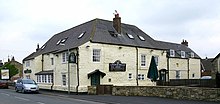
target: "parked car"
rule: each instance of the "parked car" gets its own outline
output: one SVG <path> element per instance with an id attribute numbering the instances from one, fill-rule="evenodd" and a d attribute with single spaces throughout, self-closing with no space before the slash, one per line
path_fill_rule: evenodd
<path id="1" fill-rule="evenodd" d="M 212 77 L 210 76 L 203 76 L 199 79 L 212 79 Z"/>
<path id="2" fill-rule="evenodd" d="M 30 92 L 34 92 L 39 93 L 39 87 L 35 81 L 30 79 L 18 79 L 15 85 L 15 91 L 17 92 L 21 91 L 23 93 Z"/>
<path id="3" fill-rule="evenodd" d="M 8 88 L 8 81 L 4 80 L 0 80 L 0 88 Z"/>

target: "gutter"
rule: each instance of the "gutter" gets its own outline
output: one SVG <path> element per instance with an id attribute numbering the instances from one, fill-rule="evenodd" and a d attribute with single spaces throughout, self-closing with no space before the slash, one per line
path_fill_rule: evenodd
<path id="1" fill-rule="evenodd" d="M 169 72 L 170 74 L 169 65 L 169 56 L 167 56 L 167 64 L 168 76 L 168 83 L 170 79 L 169 78 Z"/>
<path id="2" fill-rule="evenodd" d="M 42 72 L 44 67 L 43 66 L 44 58 L 42 53 L 42 60 L 41 58 L 42 66 Z"/>
<path id="3" fill-rule="evenodd" d="M 138 47 L 134 47 L 136 48 L 136 80 L 137 86 L 139 86 L 138 79 Z"/>
<path id="4" fill-rule="evenodd" d="M 187 63 L 188 75 L 188 80 L 189 78 L 189 70 L 190 72 L 189 63 L 189 58 L 187 59 Z"/>

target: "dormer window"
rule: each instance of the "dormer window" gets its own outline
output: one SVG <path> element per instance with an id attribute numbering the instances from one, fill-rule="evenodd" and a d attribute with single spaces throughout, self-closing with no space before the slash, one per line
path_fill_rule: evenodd
<path id="1" fill-rule="evenodd" d="M 78 39 L 83 37 L 85 33 L 84 31 L 83 33 L 81 33 L 78 37 Z"/>
<path id="2" fill-rule="evenodd" d="M 191 54 L 191 58 L 195 57 L 195 55 L 192 51 Z"/>
<path id="3" fill-rule="evenodd" d="M 185 51 L 181 51 L 181 58 L 185 58 Z"/>
<path id="4" fill-rule="evenodd" d="M 61 40 L 62 39 L 58 40 L 56 44 L 59 45 L 61 41 Z"/>
<path id="5" fill-rule="evenodd" d="M 69 37 L 66 37 L 63 39 L 58 40 L 56 44 L 58 45 L 62 43 L 63 45 L 65 42 L 68 38 Z"/>
<path id="6" fill-rule="evenodd" d="M 47 45 L 44 45 L 40 48 L 43 50 L 46 46 Z"/>
<path id="7" fill-rule="evenodd" d="M 65 41 L 66 41 L 68 37 L 67 37 L 63 39 L 59 42 L 61 43 L 65 43 Z"/>
<path id="8" fill-rule="evenodd" d="M 170 55 L 171 57 L 175 57 L 175 51 L 172 49 L 170 49 Z"/>
<path id="9" fill-rule="evenodd" d="M 108 31 L 111 36 L 116 37 L 119 35 L 113 31 Z"/>
<path id="10" fill-rule="evenodd" d="M 137 36 L 141 39 L 139 40 L 145 41 L 145 38 L 139 35 Z"/>
<path id="11" fill-rule="evenodd" d="M 130 39 L 134 39 L 133 35 L 127 33 L 127 35 Z"/>

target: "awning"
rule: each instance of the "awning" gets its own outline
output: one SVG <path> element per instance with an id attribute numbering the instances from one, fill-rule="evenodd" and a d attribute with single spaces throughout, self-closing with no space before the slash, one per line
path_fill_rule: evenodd
<path id="1" fill-rule="evenodd" d="M 53 70 L 44 70 L 46 71 L 41 71 L 37 73 L 34 74 L 36 75 L 53 75 Z"/>
<path id="2" fill-rule="evenodd" d="M 106 75 L 104 72 L 99 71 L 99 69 L 96 69 L 96 70 L 89 73 L 88 74 L 88 80 L 90 76 L 91 78 L 91 75 L 95 74 L 100 75 L 103 77 Z"/>

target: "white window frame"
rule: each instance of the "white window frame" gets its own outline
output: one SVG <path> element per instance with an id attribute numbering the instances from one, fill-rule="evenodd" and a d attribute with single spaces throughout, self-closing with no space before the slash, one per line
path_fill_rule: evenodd
<path id="1" fill-rule="evenodd" d="M 67 63 L 68 61 L 68 52 L 63 52 L 62 54 L 61 61 L 62 59 L 62 63 Z"/>
<path id="2" fill-rule="evenodd" d="M 83 37 L 85 33 L 86 32 L 82 32 L 78 37 L 78 39 Z"/>
<path id="3" fill-rule="evenodd" d="M 45 77 L 44 82 L 47 83 L 48 83 L 48 75 L 45 75 Z"/>
<path id="4" fill-rule="evenodd" d="M 45 83 L 45 82 L 44 78 L 45 80 L 45 75 L 41 75 L 42 79 L 41 77 L 42 80 L 40 81 L 43 83 Z"/>
<path id="5" fill-rule="evenodd" d="M 134 36 L 130 34 L 127 33 L 127 35 L 130 39 L 134 39 Z"/>
<path id="6" fill-rule="evenodd" d="M 39 83 L 43 82 L 42 81 L 42 75 L 38 75 L 39 77 Z"/>
<path id="7" fill-rule="evenodd" d="M 37 75 L 37 82 L 39 82 L 39 75 Z"/>
<path id="8" fill-rule="evenodd" d="M 51 83 L 51 76 L 53 75 L 48 75 L 47 82 L 50 83 Z"/>
<path id="9" fill-rule="evenodd" d="M 157 66 L 159 65 L 159 56 L 154 56 L 154 59 Z"/>
<path id="10" fill-rule="evenodd" d="M 53 75 L 37 75 L 37 83 L 53 83 Z"/>
<path id="11" fill-rule="evenodd" d="M 181 51 L 181 58 L 185 58 L 185 51 Z"/>
<path id="12" fill-rule="evenodd" d="M 141 54 L 141 67 L 146 67 L 146 55 L 145 54 Z"/>
<path id="13" fill-rule="evenodd" d="M 170 57 L 175 57 L 175 50 L 171 49 L 170 50 Z"/>
<path id="14" fill-rule="evenodd" d="M 138 37 L 141 39 L 139 40 L 145 41 L 145 38 L 142 36 L 138 35 Z"/>
<path id="15" fill-rule="evenodd" d="M 131 80 L 132 78 L 132 73 L 129 73 L 128 75 L 128 79 Z"/>
<path id="16" fill-rule="evenodd" d="M 180 70 L 177 70 L 176 73 L 176 79 L 180 79 L 181 75 L 181 74 Z"/>
<path id="17" fill-rule="evenodd" d="M 92 61 L 95 62 L 100 62 L 101 56 L 101 49 L 93 49 L 92 56 Z"/>
<path id="18" fill-rule="evenodd" d="M 30 75 L 26 75 L 26 79 L 30 79 Z"/>
<path id="19" fill-rule="evenodd" d="M 194 52 L 191 52 L 191 58 L 194 58 L 195 56 Z"/>
<path id="20" fill-rule="evenodd" d="M 29 60 L 25 62 L 26 66 L 26 67 L 30 67 L 30 60 Z"/>
<path id="21" fill-rule="evenodd" d="M 62 74 L 62 86 L 67 86 L 67 78 L 66 74 Z"/>
<path id="22" fill-rule="evenodd" d="M 145 74 L 138 74 L 138 80 L 145 80 Z"/>

